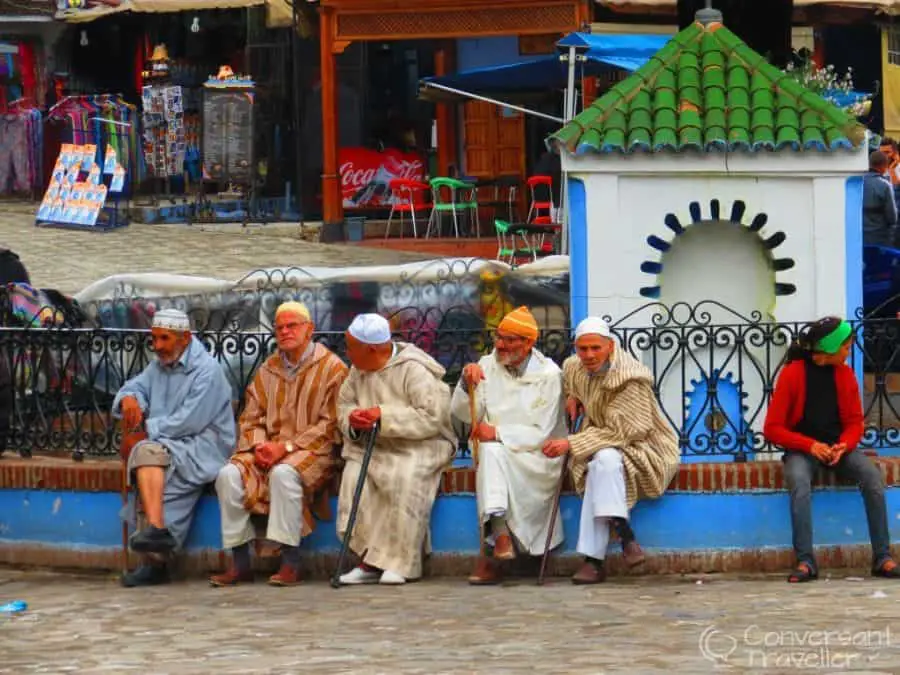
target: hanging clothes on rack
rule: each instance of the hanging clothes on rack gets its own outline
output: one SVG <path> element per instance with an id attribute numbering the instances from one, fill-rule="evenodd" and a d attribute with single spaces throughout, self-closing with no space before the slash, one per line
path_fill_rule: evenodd
<path id="1" fill-rule="evenodd" d="M 67 96 L 51 108 L 48 114 L 48 124 L 54 127 L 54 142 L 60 146 L 66 143 L 78 145 L 97 145 L 97 155 L 95 160 L 100 167 L 104 166 L 106 147 L 111 146 L 115 152 L 118 162 L 126 171 L 126 192 L 133 193 L 133 188 L 143 180 L 143 164 L 140 154 L 137 107 L 124 101 L 120 95 L 101 94 L 93 95 Z"/>
<path id="2" fill-rule="evenodd" d="M 10 112 L 10 107 L 14 101 L 25 98 L 35 102 L 40 107 L 44 106 L 45 94 L 43 85 L 44 67 L 43 47 L 37 38 L 22 38 L 20 39 L 0 39 L 0 113 Z"/>
<path id="3" fill-rule="evenodd" d="M 42 161 L 43 153 L 43 138 L 41 113 L 27 99 L 19 99 L 8 106 L 9 112 L 0 116 L 0 195 L 9 195 L 16 194 L 34 197 L 42 191 L 43 183 Z"/>

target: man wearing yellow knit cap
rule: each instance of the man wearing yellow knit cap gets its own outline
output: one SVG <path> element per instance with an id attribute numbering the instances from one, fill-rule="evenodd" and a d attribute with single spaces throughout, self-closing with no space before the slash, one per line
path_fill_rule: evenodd
<path id="1" fill-rule="evenodd" d="M 479 464 L 476 479 L 477 507 L 488 541 L 493 547 L 493 558 L 481 557 L 469 581 L 473 584 L 493 584 L 502 581 L 502 572 L 498 562 L 515 558 L 516 543 L 521 551 L 534 555 L 542 555 L 554 503 L 553 498 L 563 459 L 546 457 L 541 450 L 547 439 L 565 437 L 561 370 L 554 362 L 534 348 L 539 332 L 535 319 L 526 307 L 520 307 L 506 315 L 497 328 L 494 351 L 474 364 L 467 365 L 453 395 L 451 413 L 458 421 L 472 425 L 472 435 L 480 440 Z M 553 547 L 563 542 L 562 528 L 555 528 Z M 476 420 L 470 418 L 470 395 L 475 397 Z"/>
<path id="2" fill-rule="evenodd" d="M 268 514 L 266 538 L 281 548 L 282 563 L 279 572 L 269 579 L 269 584 L 283 586 L 299 583 L 299 546 L 301 538 L 313 530 L 313 509 L 323 509 L 322 516 L 327 516 L 327 495 L 324 490 L 334 475 L 337 459 L 335 448 L 340 436 L 337 424 L 337 396 L 348 371 L 342 360 L 322 345 L 311 342 L 314 326 L 307 308 L 299 302 L 288 302 L 277 307 L 275 319 L 275 338 L 278 351 L 263 363 L 246 392 L 245 406 L 240 418 L 238 446 L 229 464 L 220 471 L 216 484 L 220 505 L 224 547 L 232 549 L 233 561 L 229 570 L 210 579 L 212 586 L 228 586 L 252 579 L 249 542 L 256 538 L 251 514 Z"/>

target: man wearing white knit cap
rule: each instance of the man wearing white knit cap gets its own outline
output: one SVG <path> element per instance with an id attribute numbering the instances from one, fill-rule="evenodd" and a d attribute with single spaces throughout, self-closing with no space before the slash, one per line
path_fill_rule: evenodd
<path id="1" fill-rule="evenodd" d="M 202 344 L 191 335 L 189 317 L 177 309 L 163 309 L 155 313 L 150 334 L 155 357 L 141 373 L 124 384 L 113 402 L 113 414 L 124 422 L 122 452 L 127 462 L 129 481 L 136 485 L 148 526 L 132 536 L 131 549 L 147 555 L 144 564 L 121 578 L 124 586 L 155 585 L 169 580 L 165 557 L 183 546 L 193 518 L 194 509 L 206 485 L 215 480 L 219 470 L 225 463 L 235 443 L 235 424 L 231 404 L 231 388 L 222 369 Z M 135 510 L 132 505 L 127 516 L 133 519 Z"/>
<path id="2" fill-rule="evenodd" d="M 337 523 L 338 536 L 342 537 L 345 531 L 363 456 L 364 433 L 380 422 L 376 444 L 368 467 L 356 522 L 351 533 L 350 548 L 363 559 L 361 565 L 339 578 L 343 584 L 401 584 L 421 576 L 423 552 L 433 504 L 442 472 L 450 463 L 455 451 L 455 439 L 449 423 L 450 392 L 443 380 L 445 369 L 415 345 L 392 341 L 388 320 L 376 314 L 363 314 L 356 317 L 346 332 L 347 354 L 353 366 L 341 389 L 338 402 L 338 421 L 345 440 L 343 450 L 345 464 L 340 490 Z"/>
<path id="3" fill-rule="evenodd" d="M 616 344 L 608 324 L 600 318 L 590 317 L 583 320 L 575 330 L 575 354 L 566 360 L 563 367 L 564 383 L 570 415 L 580 410 L 584 416 L 580 430 L 565 439 L 548 441 L 543 448 L 546 456 L 554 457 L 570 452 L 573 481 L 577 490 L 584 494 L 577 551 L 585 557 L 585 562 L 572 579 L 575 584 L 592 584 L 604 581 L 606 576 L 604 565 L 611 527 L 617 531 L 622 540 L 625 562 L 632 566 L 643 563 L 644 557 L 628 523 L 630 510 L 639 498 L 656 498 L 662 495 L 674 476 L 681 458 L 675 432 L 660 410 L 653 389 L 654 380 L 650 370 Z"/>

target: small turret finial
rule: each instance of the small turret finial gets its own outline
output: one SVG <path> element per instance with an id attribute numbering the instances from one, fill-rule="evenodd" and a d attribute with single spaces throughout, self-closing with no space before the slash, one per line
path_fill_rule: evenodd
<path id="1" fill-rule="evenodd" d="M 712 7 L 712 0 L 705 0 L 705 8 L 696 12 L 695 17 L 695 21 L 703 25 L 708 25 L 712 23 L 721 23 L 723 20 L 723 16 L 720 11 Z"/>

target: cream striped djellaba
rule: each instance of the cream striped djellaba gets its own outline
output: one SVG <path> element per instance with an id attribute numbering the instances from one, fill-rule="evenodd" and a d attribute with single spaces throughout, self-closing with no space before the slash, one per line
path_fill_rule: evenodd
<path id="1" fill-rule="evenodd" d="M 576 355 L 569 357 L 563 365 L 564 384 L 567 397 L 574 397 L 582 404 L 585 414 L 580 431 L 570 436 L 570 468 L 574 484 L 579 493 L 583 494 L 588 463 L 598 450 L 615 447 L 622 453 L 629 511 L 641 498 L 657 498 L 663 494 L 675 475 L 680 461 L 680 452 L 676 434 L 660 409 L 653 388 L 653 378 L 650 370 L 616 344 L 607 373 L 591 375 L 584 367 Z"/>

